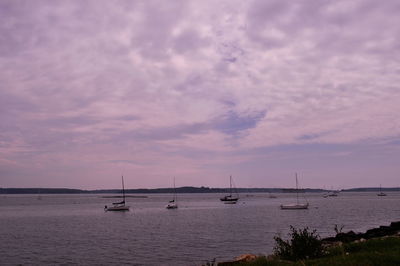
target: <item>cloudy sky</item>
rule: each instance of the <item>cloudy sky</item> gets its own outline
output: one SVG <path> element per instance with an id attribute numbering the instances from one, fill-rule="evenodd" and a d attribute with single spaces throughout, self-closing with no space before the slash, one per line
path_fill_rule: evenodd
<path id="1" fill-rule="evenodd" d="M 340 188 L 374 186 L 400 186 L 400 0 L 316 1 L 312 0 L 284 1 L 246 1 L 242 0 L 216 1 L 38 1 L 0 0 L 0 187 L 64 187 L 90 189 L 119 187 L 121 173 L 128 188 L 171 186 L 174 176 L 178 186 L 190 185 L 195 186 L 227 187 L 230 174 L 238 187 L 294 187 L 294 173 L 298 171 L 302 187 Z"/>

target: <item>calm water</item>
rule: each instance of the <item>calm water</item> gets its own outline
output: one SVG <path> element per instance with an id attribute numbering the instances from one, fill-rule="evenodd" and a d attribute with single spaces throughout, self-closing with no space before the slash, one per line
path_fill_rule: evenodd
<path id="1" fill-rule="evenodd" d="M 266 254 L 271 253 L 274 243 L 273 237 L 277 235 L 286 236 L 290 226 L 316 228 L 321 236 L 333 235 L 334 224 L 344 225 L 344 230 L 364 231 L 375 226 L 386 225 L 391 221 L 400 220 L 400 193 L 389 192 L 387 197 L 377 197 L 375 193 L 341 193 L 339 197 L 323 198 L 321 194 L 311 194 L 306 195 L 311 207 L 309 210 L 280 210 L 278 205 L 295 201 L 295 194 L 275 194 L 279 197 L 271 200 L 267 194 L 258 194 L 242 195 L 241 201 L 236 205 L 224 205 L 217 199 L 222 195 L 216 194 L 179 194 L 179 210 L 166 210 L 165 206 L 171 195 L 148 195 L 148 198 L 127 198 L 132 211 L 124 213 L 103 212 L 103 206 L 115 200 L 102 198 L 103 195 L 43 195 L 40 201 L 36 195 L 0 195 L 0 265 L 21 264 L 27 265 L 52 264 L 119 265 L 123 264 L 144 265 L 199 265 L 215 258 L 219 261 L 230 259 L 245 253 Z"/>

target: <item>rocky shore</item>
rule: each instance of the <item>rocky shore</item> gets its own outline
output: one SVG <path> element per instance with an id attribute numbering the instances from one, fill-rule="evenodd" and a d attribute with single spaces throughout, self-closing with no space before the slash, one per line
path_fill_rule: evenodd
<path id="1" fill-rule="evenodd" d="M 321 240 L 325 243 L 329 243 L 342 242 L 346 243 L 364 239 L 366 240 L 379 237 L 390 236 L 395 235 L 400 233 L 400 221 L 396 221 L 398 222 L 393 222 L 388 226 L 380 226 L 380 227 L 367 230 L 365 233 L 355 233 L 354 231 L 350 231 L 346 233 L 341 233 L 343 232 L 337 233 L 335 237 L 328 237 Z"/>
<path id="2" fill-rule="evenodd" d="M 370 229 L 363 233 L 357 233 L 353 231 L 343 232 L 339 232 L 333 237 L 329 237 L 321 239 L 322 242 L 325 247 L 341 245 L 345 243 L 356 242 L 363 242 L 371 239 L 392 236 L 400 236 L 400 220 L 395 222 L 391 222 L 389 226 L 382 226 L 375 228 Z M 238 257 L 231 261 L 221 262 L 214 264 L 207 264 L 210 265 L 226 266 L 239 265 L 243 265 L 243 263 L 250 262 L 254 261 L 261 257 L 264 257 L 268 260 L 275 260 L 275 255 L 269 255 L 266 257 L 262 255 L 245 254 Z"/>

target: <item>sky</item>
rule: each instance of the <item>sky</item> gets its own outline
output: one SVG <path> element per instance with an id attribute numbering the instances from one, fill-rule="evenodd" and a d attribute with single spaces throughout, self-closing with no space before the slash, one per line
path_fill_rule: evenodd
<path id="1" fill-rule="evenodd" d="M 376 186 L 400 186 L 400 1 L 394 0 L 327 0 L 269 1 L 265 0 L 135 1 L 88 0 L 84 1 L 0 0 L 0 187 L 59 187 L 89 189 L 120 188 L 120 176 L 124 175 L 126 188 L 146 188 L 171 187 L 175 176 L 177 186 L 228 187 L 231 174 L 237 187 L 294 187 L 297 172 L 301 187 L 336 189 Z"/>

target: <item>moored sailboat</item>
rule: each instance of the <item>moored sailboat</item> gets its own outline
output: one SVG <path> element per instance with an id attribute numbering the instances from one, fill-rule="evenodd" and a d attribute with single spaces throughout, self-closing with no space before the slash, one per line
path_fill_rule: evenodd
<path id="1" fill-rule="evenodd" d="M 177 209 L 178 207 L 177 201 L 177 197 L 175 183 L 175 177 L 174 180 L 174 190 L 173 199 L 169 201 L 170 202 L 166 205 L 166 209 Z"/>
<path id="2" fill-rule="evenodd" d="M 280 205 L 280 208 L 283 210 L 293 210 L 304 209 L 308 209 L 309 203 L 301 203 L 299 202 L 298 189 L 298 185 L 297 172 L 296 174 L 296 199 L 297 199 L 296 203 L 288 204 L 284 204 Z"/>
<path id="3" fill-rule="evenodd" d="M 324 194 L 323 198 L 324 196 L 324 198 L 331 197 L 337 197 L 339 193 L 340 192 L 336 191 L 332 190 L 332 191 L 327 192 L 329 193 Z"/>
<path id="4" fill-rule="evenodd" d="M 122 178 L 122 199 L 124 199 L 120 202 L 111 203 L 114 205 L 110 207 L 108 207 L 107 204 L 104 208 L 105 211 L 129 211 L 130 207 L 126 205 L 125 198 L 124 182 L 123 175 Z"/>
<path id="5" fill-rule="evenodd" d="M 376 195 L 379 196 L 387 196 L 387 194 L 383 192 L 382 191 L 381 184 L 380 187 L 380 191 L 379 189 L 380 192 Z"/>
<path id="6" fill-rule="evenodd" d="M 236 204 L 239 199 L 239 196 L 236 190 L 236 188 L 234 188 L 235 192 L 235 195 L 233 195 L 232 190 L 232 176 L 230 176 L 230 188 L 229 195 L 225 195 L 224 197 L 220 198 L 220 201 L 222 201 L 226 204 Z"/>

